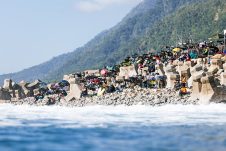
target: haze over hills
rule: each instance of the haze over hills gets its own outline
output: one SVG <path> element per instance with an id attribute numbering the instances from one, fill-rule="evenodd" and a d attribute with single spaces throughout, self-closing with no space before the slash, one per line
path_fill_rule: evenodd
<path id="1" fill-rule="evenodd" d="M 157 50 L 163 45 L 174 44 L 178 34 L 185 38 L 190 36 L 192 36 L 194 40 L 203 40 L 215 33 L 220 32 L 226 27 L 226 7 L 225 0 L 149 0 L 144 0 L 135 8 L 118 24 L 114 27 L 99 34 L 84 46 L 77 49 L 73 52 L 58 56 L 47 62 L 16 73 L 8 74 L 0 76 L 0 83 L 6 78 L 11 78 L 16 81 L 24 80 L 29 81 L 37 79 L 48 81 L 50 81 L 62 79 L 63 75 L 87 69 L 95 69 L 100 68 L 106 65 L 112 65 L 118 62 L 128 55 L 132 54 L 138 50 L 143 51 L 153 48 Z"/>

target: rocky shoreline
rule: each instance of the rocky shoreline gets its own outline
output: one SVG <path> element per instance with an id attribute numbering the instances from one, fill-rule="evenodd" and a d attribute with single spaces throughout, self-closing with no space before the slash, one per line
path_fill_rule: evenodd
<path id="1" fill-rule="evenodd" d="M 110 105 L 114 106 L 119 105 L 125 105 L 127 106 L 138 105 L 160 106 L 168 104 L 180 104 L 184 105 L 191 104 L 208 104 L 212 102 L 219 103 L 226 102 L 226 55 L 222 54 L 217 54 L 211 57 L 202 57 L 195 59 L 186 60 L 177 59 L 167 63 L 161 60 L 159 56 L 148 56 L 145 54 L 141 56 L 126 58 L 116 70 L 105 67 L 100 70 L 89 70 L 64 76 L 62 81 L 55 83 L 47 83 L 37 80 L 31 83 L 23 81 L 17 84 L 10 79 L 5 79 L 3 87 L 0 87 L 0 102 L 5 103 L 9 103 L 17 105 L 21 105 L 23 104 L 40 106 L 49 105 L 54 105 L 74 107 L 78 107 L 98 105 Z M 184 51 L 181 56 L 188 55 Z M 148 61 L 152 62 L 150 64 L 144 63 Z M 143 67 L 138 68 L 136 66 L 139 65 Z M 132 60 L 138 60 L 134 63 Z"/>
<path id="2" fill-rule="evenodd" d="M 75 98 L 69 101 L 64 98 L 61 98 L 56 95 L 54 96 L 48 97 L 44 97 L 46 98 L 36 101 L 34 97 L 27 98 L 17 101 L 13 101 L 7 102 L 16 105 L 25 105 L 38 106 L 53 105 L 69 107 L 81 107 L 98 105 L 109 106 L 125 105 L 126 106 L 138 105 L 155 106 L 161 106 L 169 104 L 175 104 L 188 105 L 190 104 L 197 105 L 199 100 L 198 99 L 194 100 L 191 100 L 189 94 L 183 96 L 179 96 L 178 92 L 173 90 L 167 89 L 156 90 L 154 89 L 144 89 L 139 87 L 135 87 L 137 88 L 131 89 L 132 88 L 125 89 L 121 92 L 117 93 L 112 93 L 101 96 L 83 97 L 79 99 L 75 99 Z M 52 98 L 56 98 L 53 101 Z"/>

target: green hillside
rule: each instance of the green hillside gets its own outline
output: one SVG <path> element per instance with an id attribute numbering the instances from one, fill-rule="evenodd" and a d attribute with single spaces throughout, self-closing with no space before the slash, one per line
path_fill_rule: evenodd
<path id="1" fill-rule="evenodd" d="M 40 65 L 21 71 L 21 72 L 0 76 L 0 82 L 5 78 L 11 78 L 17 81 L 23 80 L 33 80 L 38 78 L 42 80 L 49 81 L 61 79 L 64 74 L 70 73 L 87 69 L 93 69 L 100 68 L 106 65 L 112 65 L 120 61 L 126 56 L 135 52 L 139 52 L 153 48 L 157 50 L 164 45 L 175 44 L 178 39 L 178 34 L 184 40 L 192 37 L 195 41 L 200 40 L 204 40 L 211 35 L 217 32 L 221 32 L 226 26 L 226 6 L 224 2 L 225 0 L 150 0 L 145 0 L 130 12 L 119 24 L 114 27 L 99 34 L 84 46 L 75 50 L 74 52 L 62 55 Z"/>
<path id="2" fill-rule="evenodd" d="M 160 21 L 165 17 L 179 9 L 190 2 L 194 3 L 198 0 L 171 0 L 167 1 L 159 0 L 153 1 L 147 0 L 142 3 L 138 6 L 129 14 L 124 18 L 122 22 L 121 22 L 113 28 L 107 31 L 102 35 L 94 39 L 95 42 L 91 41 L 91 43 L 88 43 L 84 48 L 79 54 L 75 54 L 75 56 L 64 65 L 65 67 L 53 73 L 50 77 L 53 77 L 59 74 L 61 78 L 62 77 L 61 73 L 69 73 L 79 71 L 86 69 L 93 69 L 100 68 L 107 65 L 112 65 L 118 62 L 124 58 L 128 55 L 133 53 L 141 49 L 141 50 L 146 48 L 142 48 L 142 43 L 140 41 L 151 27 Z"/>
<path id="3" fill-rule="evenodd" d="M 204 40 L 208 40 L 207 38 L 217 33 L 222 33 L 223 30 L 226 29 L 226 5 L 225 1 L 221 0 L 208 0 L 204 2 L 198 4 L 193 4 L 185 5 L 177 11 L 166 17 L 161 21 L 157 23 L 151 28 L 149 30 L 145 37 L 139 40 L 145 44 L 144 48 L 153 48 L 158 49 L 162 46 L 169 45 L 176 45 L 176 43 L 180 38 L 181 42 L 187 42 L 190 38 L 195 42 L 200 42 Z"/>

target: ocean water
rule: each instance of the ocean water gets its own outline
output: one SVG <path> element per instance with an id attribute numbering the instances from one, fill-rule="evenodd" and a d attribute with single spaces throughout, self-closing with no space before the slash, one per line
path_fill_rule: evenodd
<path id="1" fill-rule="evenodd" d="M 190 105 L 186 106 L 178 105 L 168 105 L 160 107 L 138 106 L 127 107 L 123 106 L 111 107 L 98 106 L 79 108 L 72 108 L 53 106 L 43 107 L 17 106 L 1 104 L 0 107 L 0 151 L 24 151 L 28 150 L 35 151 L 47 151 L 51 150 L 62 151 L 147 151 L 219 151 L 226 151 L 226 104 L 214 104 L 203 106 L 196 106 Z"/>

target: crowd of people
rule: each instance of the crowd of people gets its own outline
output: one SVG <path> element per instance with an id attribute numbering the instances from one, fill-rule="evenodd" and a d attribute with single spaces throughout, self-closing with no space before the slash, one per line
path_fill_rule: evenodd
<path id="1" fill-rule="evenodd" d="M 44 98 L 46 96 L 58 95 L 60 98 L 63 97 L 67 96 L 68 95 L 69 87 L 70 85 L 68 81 L 64 80 L 61 81 L 57 83 L 53 83 L 49 85 L 48 85 L 45 83 L 40 81 L 40 83 L 38 85 L 39 88 L 36 90 L 39 91 L 35 93 L 34 96 L 36 100 L 40 100 Z M 49 97 L 50 101 L 52 101 L 53 104 L 56 100 L 53 97 Z"/>
<path id="2" fill-rule="evenodd" d="M 135 54 L 131 56 L 126 57 L 122 62 L 116 65 L 112 66 L 107 66 L 99 70 L 99 74 L 90 74 L 83 72 L 73 74 L 82 88 L 82 96 L 84 97 L 96 95 L 100 96 L 106 93 L 122 92 L 125 88 L 137 86 L 144 88 L 157 89 L 166 87 L 166 76 L 160 74 L 158 69 L 158 65 L 163 64 L 165 65 L 174 63 L 172 61 L 178 60 L 182 62 L 189 61 L 192 59 L 202 58 L 206 57 L 211 56 L 217 53 L 225 53 L 218 46 L 211 43 L 204 42 L 194 45 L 184 45 L 180 47 L 165 47 L 162 51 L 155 53 L 148 52 L 143 54 Z M 66 96 L 70 85 L 68 81 L 64 80 L 58 83 L 53 84 L 49 87 L 45 86 L 40 88 L 39 93 L 36 97 L 37 101 L 45 96 L 45 95 L 58 94 L 62 96 Z M 183 95 L 187 94 L 187 81 L 186 77 L 181 77 L 175 80 L 175 90 L 179 91 L 179 95 Z M 137 74 L 133 76 L 126 78 L 124 77 L 120 79 L 116 77 L 118 77 L 120 71 L 120 67 L 127 67 L 133 65 L 135 69 Z M 140 74 L 139 70 L 145 72 L 145 74 L 141 72 Z M 148 70 L 143 71 L 144 67 Z M 210 63 L 210 60 L 207 62 Z"/>

